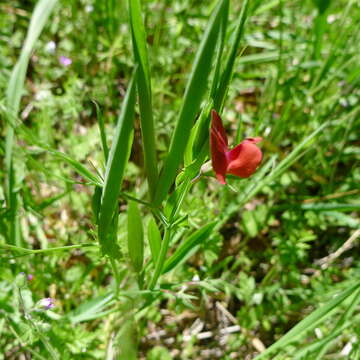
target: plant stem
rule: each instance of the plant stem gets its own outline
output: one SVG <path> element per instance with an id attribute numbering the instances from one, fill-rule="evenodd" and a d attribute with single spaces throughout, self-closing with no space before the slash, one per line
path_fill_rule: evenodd
<path id="1" fill-rule="evenodd" d="M 162 271 L 165 260 L 169 245 L 170 239 L 171 227 L 166 227 L 165 230 L 163 241 L 162 240 L 161 246 L 160 253 L 156 263 L 155 270 L 154 274 L 149 285 L 149 290 L 153 290 L 159 278 Z"/>
<path id="2" fill-rule="evenodd" d="M 115 297 L 117 298 L 119 297 L 120 279 L 119 273 L 117 268 L 115 260 L 113 258 L 109 257 L 110 262 L 115 278 Z"/>
<path id="3" fill-rule="evenodd" d="M 29 249 L 12 245 L 6 244 L 0 244 L 0 249 L 22 252 L 27 253 L 23 255 L 32 254 L 36 254 L 53 252 L 60 251 L 75 249 L 79 248 L 88 247 L 99 246 L 96 244 L 87 243 L 85 244 L 72 245 L 68 246 L 57 247 L 46 249 L 39 249 L 33 250 L 35 249 Z"/>

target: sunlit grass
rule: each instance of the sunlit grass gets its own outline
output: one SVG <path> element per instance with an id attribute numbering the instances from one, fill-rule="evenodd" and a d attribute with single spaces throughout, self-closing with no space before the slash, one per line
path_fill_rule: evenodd
<path id="1" fill-rule="evenodd" d="M 356 1 L 235 1 L 222 0 L 202 3 L 191 1 L 85 1 L 81 3 L 42 1 L 13 1 L 0 5 L 0 20 L 6 25 L 0 35 L 0 59 L 4 70 L 0 77 L 1 154 L 2 162 L 0 198 L 0 346 L 3 358 L 96 358 L 159 359 L 174 358 L 305 359 L 358 358 L 359 260 L 355 250 L 358 243 L 359 207 L 360 56 L 358 52 L 360 9 Z M 263 162 L 255 174 L 246 180 L 228 175 L 226 187 L 216 182 L 209 160 L 209 126 L 212 107 L 221 114 L 232 144 L 237 144 L 247 137 L 262 136 Z M 39 309 L 42 299 L 54 299 L 55 308 Z"/>

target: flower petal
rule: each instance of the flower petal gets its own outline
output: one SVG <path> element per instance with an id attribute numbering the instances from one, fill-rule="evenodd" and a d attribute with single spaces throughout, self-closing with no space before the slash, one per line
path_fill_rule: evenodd
<path id="1" fill-rule="evenodd" d="M 226 182 L 225 177 L 228 164 L 226 154 L 228 150 L 227 142 L 227 137 L 224 129 L 222 125 L 221 118 L 214 109 L 211 113 L 212 118 L 210 134 L 210 144 L 212 164 L 215 173 L 217 178 L 220 183 L 225 184 Z"/>
<path id="2" fill-rule="evenodd" d="M 237 146 L 231 150 L 226 153 L 226 155 L 228 162 L 227 173 L 233 174 L 242 178 L 246 178 L 252 175 L 256 170 L 262 159 L 262 152 L 255 144 L 261 140 L 261 138 L 250 138 L 245 140 Z"/>
<path id="3" fill-rule="evenodd" d="M 227 150 L 228 145 L 228 141 L 226 133 L 224 128 L 222 124 L 222 121 L 220 117 L 217 112 L 213 109 L 212 108 L 211 115 L 212 120 L 211 125 L 211 131 L 215 133 L 218 138 L 220 144 L 221 143 Z"/>

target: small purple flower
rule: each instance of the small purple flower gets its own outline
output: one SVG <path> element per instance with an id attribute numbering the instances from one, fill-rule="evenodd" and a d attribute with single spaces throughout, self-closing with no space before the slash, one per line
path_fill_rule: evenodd
<path id="1" fill-rule="evenodd" d="M 72 63 L 72 59 L 62 55 L 59 57 L 59 61 L 63 66 L 67 67 L 71 65 Z"/>
<path id="2" fill-rule="evenodd" d="M 27 280 L 30 281 L 32 281 L 34 279 L 34 275 L 30 274 L 27 275 Z"/>
<path id="3" fill-rule="evenodd" d="M 54 308 L 55 306 L 54 301 L 55 300 L 49 297 L 48 298 L 44 298 L 40 300 L 39 299 L 38 306 L 40 307 L 44 310 L 48 310 Z"/>

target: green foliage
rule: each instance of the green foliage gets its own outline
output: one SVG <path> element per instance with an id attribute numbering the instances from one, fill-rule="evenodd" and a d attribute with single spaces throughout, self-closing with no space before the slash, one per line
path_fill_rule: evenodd
<path id="1" fill-rule="evenodd" d="M 104 181 L 104 186 L 101 199 L 101 204 L 99 212 L 98 233 L 103 252 L 111 257 L 117 257 L 118 253 L 116 241 L 116 235 L 110 229 L 112 220 L 117 218 L 117 211 L 115 211 L 117 203 L 117 197 L 120 191 L 123 178 L 124 171 L 129 158 L 133 137 L 134 105 L 135 107 L 135 86 L 136 70 L 127 91 L 127 95 L 124 101 L 118 121 L 107 163 Z"/>
<path id="2" fill-rule="evenodd" d="M 144 250 L 143 227 L 142 223 L 141 214 L 136 203 L 131 200 L 128 204 L 128 213 L 127 211 L 128 219 L 128 229 L 127 234 L 128 238 L 127 241 L 130 260 L 133 267 L 138 274 L 142 270 L 144 254 Z"/>
<path id="3" fill-rule="evenodd" d="M 150 72 L 148 60 L 145 29 L 142 22 L 140 0 L 129 0 L 128 4 L 129 8 L 129 15 L 132 34 L 135 61 L 138 66 L 138 75 L 137 79 L 138 87 L 138 94 L 141 119 L 141 124 L 145 169 L 148 180 L 150 196 L 154 197 L 155 188 L 158 175 L 156 155 L 155 138 L 153 119 L 152 98 Z"/>
<path id="4" fill-rule="evenodd" d="M 57 1 L 15 0 L 0 4 L 0 117 L 0 160 L 3 166 L 0 176 L 0 358 L 69 359 L 210 359 L 359 359 L 359 326 L 359 206 L 360 57 L 358 52 L 360 12 L 357 1 L 210 1 L 122 1 L 109 0 Z M 246 180 L 228 175 L 226 187 L 217 183 L 209 159 L 209 114 L 213 107 L 221 112 L 230 144 L 238 145 L 245 137 L 262 136 L 263 161 L 256 173 Z M 41 306 L 41 299 L 54 298 L 55 307 L 45 311 Z M 67 56 L 71 64 L 64 65 L 59 56 Z"/>
<path id="5" fill-rule="evenodd" d="M 150 220 L 148 223 L 147 234 L 153 262 L 156 262 L 158 258 L 160 252 L 161 244 L 161 235 L 158 227 L 154 218 L 150 218 Z"/>
<path id="6" fill-rule="evenodd" d="M 159 205 L 165 197 L 176 176 L 177 171 L 184 154 L 189 134 L 193 123 L 200 106 L 201 101 L 207 88 L 207 80 L 211 70 L 212 59 L 215 53 L 219 30 L 222 19 L 227 13 L 226 9 L 228 5 L 228 0 L 223 0 L 218 2 L 217 8 L 214 11 L 196 55 L 192 69 L 186 88 L 181 108 L 172 137 L 169 150 L 157 185 L 154 203 Z"/>

